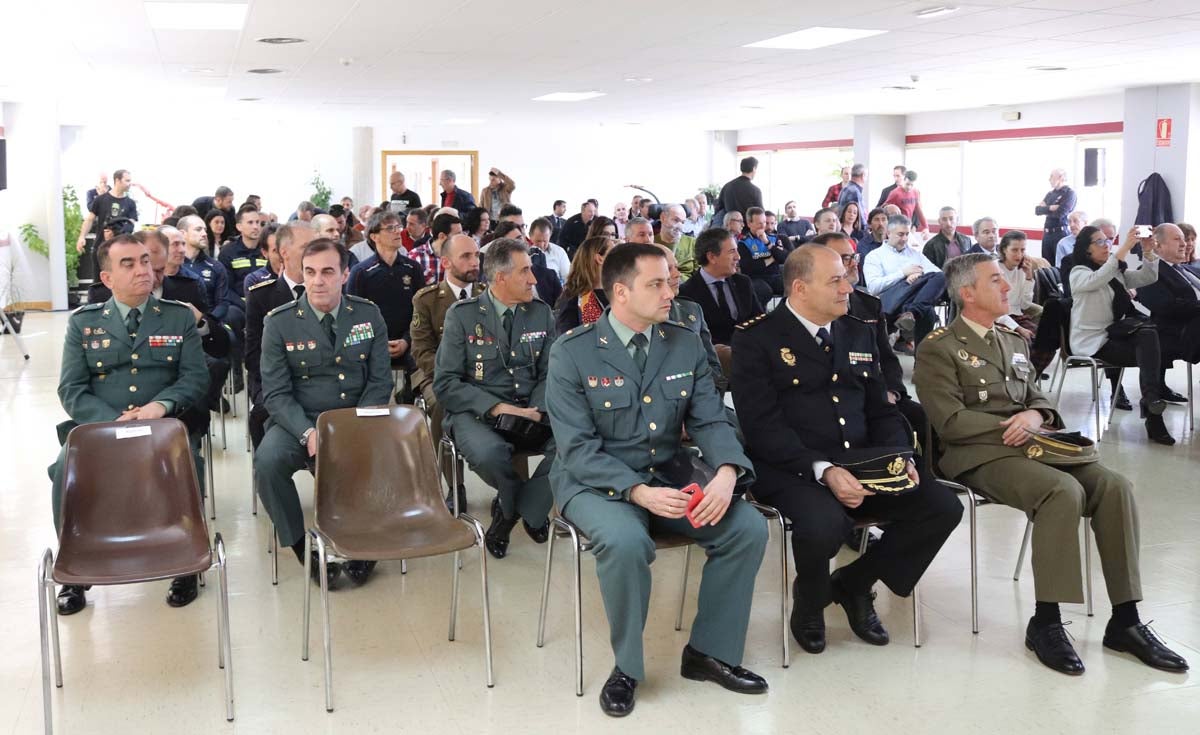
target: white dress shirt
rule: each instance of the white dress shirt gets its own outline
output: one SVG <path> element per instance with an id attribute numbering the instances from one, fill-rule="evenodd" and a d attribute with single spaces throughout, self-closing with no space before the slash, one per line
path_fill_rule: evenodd
<path id="1" fill-rule="evenodd" d="M 899 251 L 886 243 L 867 254 L 863 264 L 863 273 L 869 293 L 876 296 L 905 279 L 903 271 L 907 266 L 914 265 L 920 266 L 925 274 L 936 272 L 941 272 L 939 268 L 933 263 L 919 250 L 910 245 Z"/>

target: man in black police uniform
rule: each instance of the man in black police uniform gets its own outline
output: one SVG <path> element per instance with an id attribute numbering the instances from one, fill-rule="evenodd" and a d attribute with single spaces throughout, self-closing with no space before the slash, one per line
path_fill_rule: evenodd
<path id="1" fill-rule="evenodd" d="M 1075 208 L 1077 201 L 1076 193 L 1066 184 L 1067 176 L 1065 169 L 1057 168 L 1050 172 L 1049 181 L 1052 188 L 1035 207 L 1035 213 L 1045 217 L 1042 244 L 1042 258 L 1052 263 L 1056 262 L 1056 248 L 1059 241 L 1068 234 L 1067 228 L 1069 215 Z"/>
<path id="2" fill-rule="evenodd" d="M 247 313 L 244 351 L 248 388 L 252 406 L 248 420 L 249 431 L 253 446 L 257 448 L 265 432 L 265 424 L 268 417 L 263 395 L 260 365 L 264 319 L 273 309 L 302 297 L 305 288 L 301 261 L 305 246 L 316 237 L 315 233 L 306 223 L 296 222 L 279 228 L 276 235 L 276 246 L 279 251 L 282 265 L 280 275 L 252 286 L 246 297 Z"/>
<path id="3" fill-rule="evenodd" d="M 911 461 L 906 472 L 919 489 L 902 495 L 873 494 L 838 462 L 854 450 L 911 447 L 911 437 L 898 411 L 887 399 L 873 326 L 845 316 L 852 288 L 838 254 L 825 246 L 805 245 L 789 255 L 784 270 L 786 301 L 770 314 L 739 326 L 734 338 L 732 387 L 736 409 L 757 477 L 752 491 L 758 500 L 776 506 L 793 524 L 793 549 L 797 573 L 793 588 L 791 630 L 803 649 L 816 654 L 825 649 L 824 608 L 832 601 L 843 606 L 854 634 L 872 645 L 885 645 L 890 639 L 874 611 L 872 586 L 879 579 L 898 595 L 907 596 L 961 518 L 962 508 L 952 491 L 930 479 L 922 481 Z M 856 517 L 889 521 L 887 533 L 859 559 L 831 574 L 828 567 Z"/>
<path id="4" fill-rule="evenodd" d="M 397 215 L 385 210 L 372 216 L 369 222 L 367 236 L 376 253 L 352 268 L 347 288 L 348 293 L 370 300 L 378 306 L 388 327 L 388 351 L 393 370 L 404 369 L 410 376 L 416 366 L 410 353 L 411 340 L 410 331 L 413 312 L 413 297 L 425 284 L 420 266 L 402 253 L 401 233 L 404 227 Z"/>

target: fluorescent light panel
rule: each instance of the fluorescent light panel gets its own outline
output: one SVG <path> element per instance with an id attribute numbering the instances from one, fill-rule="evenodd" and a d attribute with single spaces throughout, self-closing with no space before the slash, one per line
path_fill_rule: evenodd
<path id="1" fill-rule="evenodd" d="M 955 6 L 935 6 L 917 11 L 915 15 L 921 18 L 926 19 L 937 17 L 957 12 L 959 8 Z"/>
<path id="2" fill-rule="evenodd" d="M 533 101 L 554 102 L 572 102 L 583 101 L 603 96 L 607 93 L 592 91 L 587 92 L 557 92 L 548 94 L 533 98 Z"/>
<path id="3" fill-rule="evenodd" d="M 748 44 L 743 47 L 752 48 L 784 49 L 795 50 L 808 50 L 826 47 L 883 34 L 885 30 L 824 27 L 818 26 Z"/>
<path id="4" fill-rule="evenodd" d="M 158 30 L 241 30 L 244 24 L 247 8 L 247 4 L 233 3 L 199 2 L 145 2 L 144 6 L 151 28 Z"/>

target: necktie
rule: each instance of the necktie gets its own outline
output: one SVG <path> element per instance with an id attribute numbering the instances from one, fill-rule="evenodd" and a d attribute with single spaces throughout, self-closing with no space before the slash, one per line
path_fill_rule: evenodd
<path id="1" fill-rule="evenodd" d="M 464 288 L 460 290 L 458 297 L 459 300 L 463 300 L 467 298 L 467 290 L 468 289 Z"/>
<path id="2" fill-rule="evenodd" d="M 647 337 L 642 333 L 637 333 L 632 337 L 631 342 L 635 347 L 633 358 L 640 374 L 644 372 L 647 360 L 647 356 L 646 347 L 648 343 Z"/>
<path id="3" fill-rule="evenodd" d="M 138 308 L 134 308 L 129 311 L 125 321 L 130 337 L 132 338 L 136 337 L 140 322 L 140 312 Z"/>
<path id="4" fill-rule="evenodd" d="M 815 337 L 817 338 L 818 344 L 826 353 L 831 352 L 832 346 L 832 342 L 831 335 L 825 327 L 822 327 L 817 330 Z"/>
<path id="5" fill-rule="evenodd" d="M 296 299 L 299 300 L 303 295 L 305 291 L 305 286 L 302 284 L 296 284 L 292 289 Z"/>
<path id="6" fill-rule="evenodd" d="M 717 303 L 720 310 L 731 317 L 730 318 L 736 321 L 736 316 L 730 307 L 730 303 L 726 293 L 727 284 L 725 280 L 718 280 L 713 282 L 716 287 L 717 297 Z"/>
<path id="7" fill-rule="evenodd" d="M 1187 284 L 1200 296 L 1200 278 L 1198 278 L 1181 265 L 1175 265 L 1174 268 Z"/>
<path id="8" fill-rule="evenodd" d="M 330 345 L 334 345 L 334 319 L 332 314 L 325 314 L 321 320 L 321 326 Z"/>
<path id="9" fill-rule="evenodd" d="M 512 309 L 505 311 L 502 316 L 502 324 L 508 343 L 512 344 Z"/>

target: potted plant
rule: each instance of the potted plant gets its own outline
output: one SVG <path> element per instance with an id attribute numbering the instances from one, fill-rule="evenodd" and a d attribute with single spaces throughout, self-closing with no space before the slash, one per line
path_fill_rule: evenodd
<path id="1" fill-rule="evenodd" d="M 314 170 L 314 177 L 310 182 L 314 189 L 314 194 L 310 197 L 310 201 L 318 208 L 325 211 L 329 208 L 332 195 L 332 191 L 323 180 L 319 173 Z"/>
<path id="2" fill-rule="evenodd" d="M 81 303 L 81 292 L 78 288 L 79 284 L 78 271 L 80 255 L 75 249 L 74 244 L 78 238 L 83 221 L 83 215 L 79 199 L 73 186 L 63 186 L 62 193 L 63 205 L 65 266 L 68 288 L 68 306 L 73 309 Z"/>
<path id="3" fill-rule="evenodd" d="M 3 281 L 0 285 L 0 302 L 3 306 L 4 313 L 16 333 L 20 334 L 25 314 L 23 307 L 20 286 L 17 279 L 18 273 L 18 262 L 11 252 L 10 256 L 5 265 Z M 0 334 L 8 333 L 7 325 L 0 321 Z M 21 230 L 24 232 L 24 225 Z"/>

